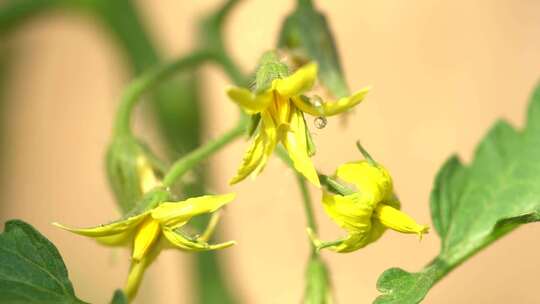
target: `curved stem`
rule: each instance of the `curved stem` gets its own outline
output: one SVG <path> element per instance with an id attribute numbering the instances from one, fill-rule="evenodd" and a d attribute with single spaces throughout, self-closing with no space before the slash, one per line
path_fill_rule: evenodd
<path id="1" fill-rule="evenodd" d="M 163 185 L 166 187 L 170 187 L 175 181 L 202 161 L 221 149 L 223 147 L 239 137 L 245 132 L 246 126 L 245 119 L 241 119 L 238 125 L 218 138 L 207 143 L 194 150 L 177 161 L 173 164 L 163 179 Z"/>
<path id="2" fill-rule="evenodd" d="M 177 60 L 171 63 L 155 68 L 135 79 L 124 91 L 120 106 L 117 113 L 115 127 L 114 131 L 116 135 L 131 135 L 131 118 L 134 107 L 140 99 L 142 95 L 162 81 L 173 75 L 180 70 L 193 67 L 198 65 L 213 58 L 213 54 L 206 51 L 199 51 Z"/>

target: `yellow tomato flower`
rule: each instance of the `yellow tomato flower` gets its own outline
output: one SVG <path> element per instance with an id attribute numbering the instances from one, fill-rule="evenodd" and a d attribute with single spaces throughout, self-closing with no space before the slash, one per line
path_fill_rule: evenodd
<path id="1" fill-rule="evenodd" d="M 428 231 L 428 226 L 418 224 L 406 214 L 400 211 L 400 203 L 393 192 L 393 182 L 387 170 L 383 167 L 370 161 L 358 161 L 344 164 L 338 168 L 335 174 L 337 178 L 355 187 L 356 191 L 346 195 L 336 194 L 327 191 L 323 191 L 323 204 L 325 212 L 341 227 L 349 233 L 346 237 L 337 241 L 325 242 L 318 240 L 311 230 L 307 230 L 313 242 L 318 249 L 327 248 L 337 252 L 350 252 L 361 248 L 379 239 L 387 228 L 400 232 L 416 234 L 420 237 Z"/>
<path id="2" fill-rule="evenodd" d="M 170 247 L 190 251 L 201 251 L 221 249 L 235 245 L 234 240 L 218 244 L 211 244 L 207 242 L 217 222 L 217 217 L 213 217 L 206 231 L 199 237 L 190 237 L 180 230 L 192 217 L 217 211 L 236 196 L 232 193 L 224 195 L 209 195 L 192 198 L 178 202 L 163 202 L 156 207 L 137 215 L 108 224 L 90 228 L 79 229 L 67 227 L 54 222 L 53 225 L 77 234 L 90 237 L 105 245 L 112 246 L 132 246 L 132 262 L 125 289 L 126 294 L 131 300 L 135 295 L 143 276 L 144 271 L 157 256 L 163 247 Z"/>
<path id="3" fill-rule="evenodd" d="M 335 101 L 328 101 L 316 103 L 312 103 L 310 99 L 303 95 L 312 88 L 317 78 L 318 68 L 317 63 L 310 63 L 301 67 L 291 75 L 283 77 L 281 72 L 274 72 L 275 79 L 271 80 L 269 87 L 254 93 L 245 88 L 233 87 L 227 90 L 228 96 L 249 114 L 253 115 L 257 114 L 261 117 L 258 131 L 255 135 L 253 143 L 244 155 L 243 161 L 236 175 L 229 183 L 233 184 L 238 183 L 251 174 L 258 175 L 262 170 L 277 144 L 282 143 L 292 160 L 295 169 L 308 179 L 313 184 L 320 187 L 318 175 L 310 159 L 308 145 L 309 135 L 303 113 L 319 116 L 330 116 L 344 112 L 361 102 L 368 91 L 368 88 L 358 91 L 349 97 L 345 97 Z"/>

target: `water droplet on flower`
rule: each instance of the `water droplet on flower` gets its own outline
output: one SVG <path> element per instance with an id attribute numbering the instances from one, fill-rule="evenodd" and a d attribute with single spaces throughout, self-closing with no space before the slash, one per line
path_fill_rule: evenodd
<path id="1" fill-rule="evenodd" d="M 322 129 L 327 125 L 327 121 L 326 117 L 322 116 L 318 116 L 320 117 L 316 117 L 314 121 L 315 127 L 318 129 Z"/>
<path id="2" fill-rule="evenodd" d="M 315 95 L 311 97 L 311 101 L 314 106 L 317 107 L 322 107 L 323 103 L 323 99 L 319 96 L 317 95 Z"/>

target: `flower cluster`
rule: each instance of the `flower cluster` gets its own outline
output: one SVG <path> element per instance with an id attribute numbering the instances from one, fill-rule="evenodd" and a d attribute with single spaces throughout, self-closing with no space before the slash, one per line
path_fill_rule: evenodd
<path id="1" fill-rule="evenodd" d="M 217 195 L 207 195 L 174 202 L 163 201 L 169 193 L 161 191 L 161 181 L 156 175 L 155 171 L 143 156 L 139 156 L 135 163 L 140 179 L 140 191 L 148 195 L 152 200 L 148 209 L 134 215 L 129 215 L 117 221 L 95 227 L 82 229 L 67 227 L 58 223 L 52 223 L 58 227 L 77 234 L 93 238 L 100 243 L 107 246 L 126 246 L 131 247 L 131 266 L 126 285 L 124 291 L 129 298 L 134 298 L 137 292 L 145 270 L 164 248 L 175 248 L 187 251 L 202 251 L 222 249 L 235 245 L 234 240 L 218 244 L 209 244 L 208 241 L 214 231 L 219 215 L 215 212 L 234 199 L 235 194 Z M 206 230 L 199 236 L 190 236 L 181 229 L 194 217 L 210 213 L 214 213 Z"/>
<path id="2" fill-rule="evenodd" d="M 288 67 L 280 61 L 274 52 L 269 52 L 263 56 L 258 71 L 253 92 L 245 88 L 235 87 L 228 89 L 227 94 L 235 102 L 247 113 L 259 117 L 257 130 L 251 145 L 245 154 L 241 165 L 236 175 L 229 183 L 233 184 L 238 183 L 251 174 L 258 175 L 264 168 L 267 161 L 279 142 L 283 145 L 292 161 L 295 169 L 314 185 L 320 188 L 320 183 L 317 172 L 310 159 L 310 134 L 304 117 L 304 113 L 316 116 L 330 116 L 345 112 L 361 102 L 369 89 L 367 88 L 358 91 L 348 97 L 343 97 L 336 101 L 321 102 L 316 98 L 317 104 L 313 103 L 309 97 L 303 95 L 312 89 L 317 79 L 318 71 L 318 65 L 314 62 L 306 64 L 290 75 Z"/>
<path id="3" fill-rule="evenodd" d="M 324 242 L 318 239 L 314 232 L 307 229 L 316 249 L 328 248 L 337 252 L 352 252 L 377 240 L 387 228 L 406 233 L 414 233 L 420 236 L 428 231 L 428 227 L 420 225 L 399 210 L 400 204 L 394 192 L 392 180 L 388 171 L 369 157 L 364 161 L 346 163 L 338 168 L 333 177 L 321 175 L 310 160 L 315 150 L 305 118 L 306 114 L 321 117 L 336 115 L 347 111 L 361 102 L 370 89 L 364 88 L 347 97 L 323 101 L 318 96 L 310 95 L 316 85 L 318 77 L 318 64 L 311 61 L 291 72 L 289 67 L 281 61 L 274 51 L 263 55 L 257 70 L 254 85 L 250 88 L 232 87 L 227 90 L 227 95 L 249 115 L 254 123 L 251 128 L 252 141 L 235 176 L 230 180 L 231 184 L 238 183 L 250 175 L 254 177 L 261 173 L 277 146 L 281 144 L 287 153 L 295 170 L 317 188 L 323 187 L 322 202 L 325 210 L 331 219 L 349 233 L 345 238 L 331 242 Z M 114 191 L 126 216 L 119 220 L 92 228 L 73 228 L 54 223 L 58 227 L 77 234 L 93 238 L 102 244 L 110 246 L 127 246 L 131 248 L 131 267 L 124 291 L 131 300 L 135 297 L 145 270 L 164 248 L 175 248 L 187 251 L 201 251 L 222 249 L 234 245 L 234 241 L 213 244 L 207 243 L 218 222 L 219 210 L 234 199 L 235 194 L 209 195 L 178 200 L 162 179 L 157 159 L 128 134 L 114 141 L 109 152 L 108 161 L 109 174 Z M 192 218 L 204 214 L 212 214 L 211 220 L 202 235 L 190 235 L 182 229 Z M 327 275 L 320 261 L 314 259 L 314 271 L 320 274 L 320 282 L 327 282 Z"/>

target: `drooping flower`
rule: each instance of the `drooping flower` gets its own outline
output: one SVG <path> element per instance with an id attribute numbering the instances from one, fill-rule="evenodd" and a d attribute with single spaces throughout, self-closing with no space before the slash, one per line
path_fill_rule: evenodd
<path id="1" fill-rule="evenodd" d="M 326 248 L 338 252 L 350 252 L 361 248 L 379 239 L 387 228 L 403 233 L 417 234 L 421 238 L 423 234 L 428 232 L 428 226 L 417 224 L 414 219 L 400 211 L 400 203 L 393 191 L 393 183 L 390 175 L 384 167 L 371 161 L 363 161 L 347 163 L 340 166 L 335 173 L 336 178 L 351 185 L 357 189 L 345 194 L 336 194 L 329 191 L 323 191 L 323 203 L 324 209 L 331 219 L 348 232 L 347 236 L 337 241 L 325 242 L 318 240 L 312 231 L 308 231 L 315 246 L 319 249 Z"/>
<path id="2" fill-rule="evenodd" d="M 292 161 L 295 169 L 313 184 L 320 187 L 319 178 L 310 158 L 310 134 L 305 122 L 304 113 L 316 116 L 330 116 L 344 112 L 361 102 L 368 91 L 367 88 L 356 92 L 350 96 L 342 98 L 336 101 L 321 101 L 317 99 L 311 99 L 302 94 L 312 89 L 317 78 L 318 68 L 317 64 L 313 62 L 302 66 L 292 74 L 289 74 L 288 67 L 279 61 L 274 53 L 267 53 L 261 60 L 256 79 L 256 86 L 253 92 L 245 88 L 233 87 L 227 90 L 228 96 L 250 115 L 255 115 L 260 118 L 258 128 L 254 136 L 253 142 L 245 154 L 241 165 L 236 175 L 229 183 L 233 184 L 238 183 L 251 174 L 257 175 L 263 170 L 265 165 L 278 143 L 283 145 Z"/>
<path id="3" fill-rule="evenodd" d="M 224 195 L 209 195 L 191 198 L 178 202 L 164 202 L 151 209 L 139 214 L 112 223 L 91 228 L 84 228 L 80 229 L 67 227 L 57 223 L 52 224 L 56 226 L 74 233 L 96 239 L 99 243 L 110 246 L 132 246 L 132 263 L 124 291 L 129 298 L 133 298 L 137 292 L 145 270 L 157 256 L 163 248 L 170 247 L 188 251 L 202 251 L 222 249 L 235 245 L 234 240 L 218 244 L 209 244 L 208 242 L 217 222 L 217 217 L 214 217 L 207 229 L 200 237 L 191 237 L 179 229 L 187 224 L 194 216 L 215 212 L 226 204 L 234 199 L 235 195 L 233 193 Z"/>

